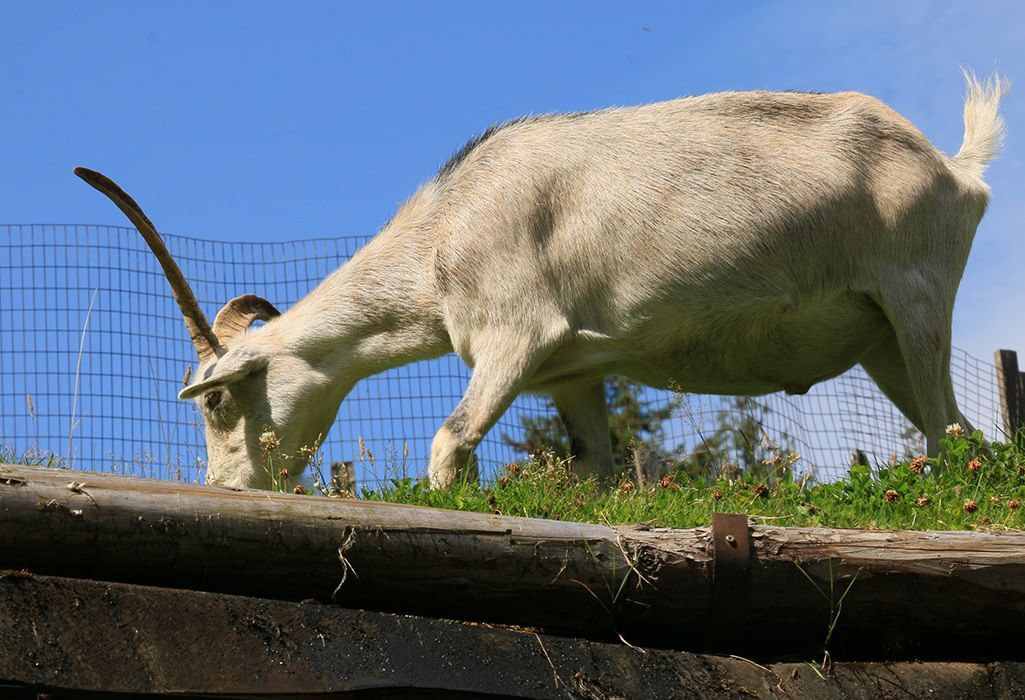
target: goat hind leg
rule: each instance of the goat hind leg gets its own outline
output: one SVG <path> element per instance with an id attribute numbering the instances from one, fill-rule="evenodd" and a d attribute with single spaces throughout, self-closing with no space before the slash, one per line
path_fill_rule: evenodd
<path id="1" fill-rule="evenodd" d="M 934 285 L 919 281 L 906 283 L 892 290 L 887 298 L 900 302 L 882 305 L 894 332 L 921 423 L 918 427 L 926 434 L 929 455 L 939 455 L 939 443 L 948 424 L 965 421 L 954 400 L 950 371 L 950 355 L 952 300 L 948 302 L 941 282 Z"/>
<path id="2" fill-rule="evenodd" d="M 966 433 L 970 433 L 974 430 L 974 426 L 960 410 L 957 403 L 953 388 L 953 384 L 951 372 L 951 349 L 948 344 L 944 365 L 946 369 L 946 375 L 944 389 L 944 393 L 949 412 L 958 417 L 954 422 L 958 423 Z"/>
<path id="3" fill-rule="evenodd" d="M 918 404 L 901 351 L 892 331 L 877 343 L 861 360 L 861 365 L 885 395 L 918 430 L 924 433 L 925 429 L 919 410 Z"/>
<path id="4" fill-rule="evenodd" d="M 861 359 L 861 365 L 882 391 L 917 429 L 924 434 L 927 430 L 919 411 L 919 405 L 903 357 L 892 331 Z M 972 427 L 957 407 L 948 370 L 943 389 L 944 401 L 948 416 L 945 420 L 958 423 L 967 431 L 971 431 Z M 942 366 L 949 367 L 949 359 L 944 359 Z M 951 421 L 950 416 L 958 416 L 956 420 Z M 935 454 L 935 450 L 929 450 L 931 454 Z"/>

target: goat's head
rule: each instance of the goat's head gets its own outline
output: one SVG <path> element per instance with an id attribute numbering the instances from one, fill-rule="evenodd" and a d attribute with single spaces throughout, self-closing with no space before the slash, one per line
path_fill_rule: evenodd
<path id="1" fill-rule="evenodd" d="M 295 482 L 335 415 L 324 403 L 341 400 L 328 378 L 313 368 L 276 330 L 274 320 L 281 315 L 269 301 L 249 293 L 232 299 L 218 312 L 211 328 L 191 288 L 151 222 L 136 202 L 108 177 L 84 168 L 75 168 L 75 174 L 109 197 L 136 226 L 163 268 L 200 361 L 195 381 L 180 392 L 178 398 L 195 400 L 203 416 L 208 457 L 207 482 L 233 487 L 283 488 Z M 260 320 L 268 324 L 247 334 L 251 325 Z"/>

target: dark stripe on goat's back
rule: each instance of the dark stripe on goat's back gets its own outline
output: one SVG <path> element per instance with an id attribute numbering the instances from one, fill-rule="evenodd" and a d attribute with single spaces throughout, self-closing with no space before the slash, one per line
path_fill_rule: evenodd
<path id="1" fill-rule="evenodd" d="M 591 113 L 589 112 L 574 112 L 572 113 L 559 113 L 524 116 L 489 126 L 485 131 L 475 136 L 465 143 L 456 153 L 452 155 L 438 171 L 436 179 L 440 181 L 448 177 L 470 154 L 498 132 L 509 127 L 520 124 L 560 119 L 575 119 Z"/>

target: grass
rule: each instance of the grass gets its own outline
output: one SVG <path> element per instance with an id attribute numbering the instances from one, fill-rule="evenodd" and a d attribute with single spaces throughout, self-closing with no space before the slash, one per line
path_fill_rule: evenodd
<path id="1" fill-rule="evenodd" d="M 363 499 L 508 515 L 611 524 L 648 524 L 652 526 L 684 528 L 709 524 L 713 512 L 743 512 L 772 525 L 894 529 L 979 530 L 1025 529 L 1025 449 L 1014 443 L 984 444 L 978 431 L 971 435 L 952 435 L 944 441 L 944 457 L 929 459 L 920 457 L 877 469 L 855 464 L 842 480 L 817 485 L 794 477 L 784 459 L 773 472 L 758 477 L 742 474 L 729 478 L 710 479 L 687 476 L 684 471 L 663 476 L 656 485 L 641 487 L 628 478 L 607 486 L 591 478 L 580 479 L 570 474 L 565 463 L 550 456 L 507 466 L 503 475 L 486 484 L 461 483 L 444 490 L 430 490 L 421 479 L 393 479 L 380 489 L 363 491 Z"/>
<path id="2" fill-rule="evenodd" d="M 6 443 L 0 442 L 0 463 L 7 464 L 15 464 L 48 468 L 65 468 L 66 464 L 61 456 L 49 450 L 42 450 L 36 447 L 31 447 L 20 454 Z"/>
<path id="3" fill-rule="evenodd" d="M 482 484 L 463 482 L 446 489 L 428 489 L 425 479 L 393 478 L 377 489 L 361 491 L 364 499 L 488 513 L 615 525 L 644 523 L 654 527 L 684 528 L 708 525 L 713 512 L 743 512 L 768 525 L 927 530 L 1025 530 L 1025 433 L 1015 442 L 984 444 L 980 431 L 966 436 L 954 431 L 943 443 L 943 457 L 929 459 L 919 457 L 880 468 L 854 465 L 842 480 L 818 484 L 793 475 L 790 458 L 778 458 L 764 465 L 766 472 L 758 476 L 733 472 L 729 478 L 692 477 L 682 470 L 665 475 L 654 485 L 640 486 L 628 476 L 609 484 L 572 475 L 566 463 L 549 455 L 507 466 L 499 476 Z M 19 455 L 0 442 L 0 462 L 56 467 L 65 466 L 59 454 L 34 449 Z M 315 490 L 324 494 L 327 490 L 322 478 L 315 481 Z M 320 465 L 315 455 L 310 473 L 320 474 Z M 282 477 L 280 491 L 289 483 Z"/>

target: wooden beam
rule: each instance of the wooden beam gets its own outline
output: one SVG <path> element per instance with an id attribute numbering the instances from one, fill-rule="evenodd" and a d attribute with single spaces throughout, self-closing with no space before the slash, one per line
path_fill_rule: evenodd
<path id="1" fill-rule="evenodd" d="M 620 633 L 633 642 L 696 649 L 719 645 L 732 653 L 771 648 L 777 653 L 815 653 L 835 616 L 841 616 L 831 641 L 832 648 L 873 655 L 950 656 L 950 638 L 979 653 L 1025 654 L 1018 640 L 1025 623 L 1025 533 L 901 532 L 751 526 L 750 564 L 732 573 L 727 599 L 713 593 L 713 531 L 708 527 L 680 530 L 619 527 L 518 518 L 340 499 L 226 489 L 79 472 L 0 465 L 0 568 L 29 570 L 36 573 L 234 593 L 277 599 L 333 601 L 346 607 L 542 627 L 555 632 L 611 639 Z M 743 625 L 734 628 L 716 614 L 732 595 L 744 606 Z"/>
<path id="2" fill-rule="evenodd" d="M 0 697 L 61 699 L 169 695 L 179 698 L 396 698 L 630 698 L 785 697 L 792 698 L 969 697 L 976 699 L 1021 697 L 1025 687 L 1025 663 L 837 663 L 822 677 L 810 663 L 758 663 L 739 658 L 640 648 L 535 632 L 346 609 L 315 603 L 293 603 L 255 598 L 41 576 L 0 576 Z"/>

